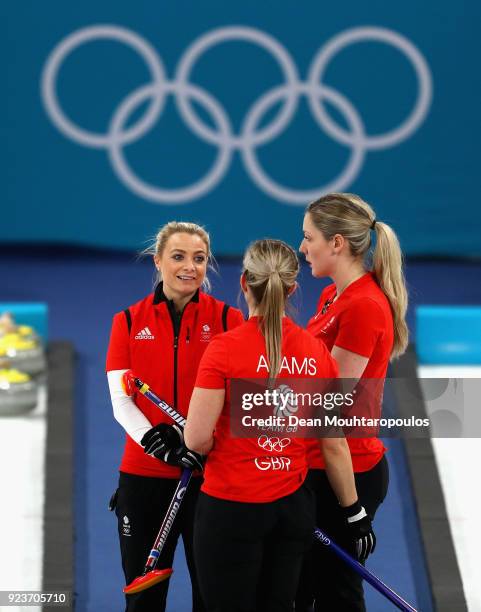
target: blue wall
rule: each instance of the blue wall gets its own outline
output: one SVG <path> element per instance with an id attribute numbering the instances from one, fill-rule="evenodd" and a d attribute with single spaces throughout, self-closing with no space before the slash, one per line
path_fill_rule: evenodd
<path id="1" fill-rule="evenodd" d="M 6 171 L 6 195 L 1 200 L 9 221 L 0 225 L 0 242 L 56 242 L 138 249 L 160 224 L 173 218 L 193 219 L 209 227 L 217 254 L 240 254 L 249 240 L 266 234 L 298 243 L 303 205 L 326 190 L 356 191 L 375 205 L 379 218 L 393 224 L 408 254 L 481 255 L 481 206 L 472 195 L 480 192 L 478 144 L 481 139 L 479 112 L 481 79 L 477 64 L 481 45 L 478 33 L 481 5 L 476 2 L 348 2 L 327 4 L 316 0 L 252 2 L 189 1 L 120 3 L 115 1 L 70 3 L 58 0 L 42 3 L 31 1 L 2 4 L 0 18 L 8 27 L 0 42 L 2 55 L 8 59 L 2 97 L 5 146 L 1 161 Z M 220 28 L 227 39 L 201 52 L 184 82 L 178 70 L 195 41 Z M 189 99 L 198 122 L 186 120 L 175 104 Z M 327 117 L 321 121 L 308 105 L 309 91 L 313 100 L 323 101 Z M 308 77 L 314 57 L 321 57 L 322 76 Z"/>

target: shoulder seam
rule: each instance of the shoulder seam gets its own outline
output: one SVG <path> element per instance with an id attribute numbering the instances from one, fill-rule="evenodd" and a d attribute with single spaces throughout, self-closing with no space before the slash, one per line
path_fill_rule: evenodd
<path id="1" fill-rule="evenodd" d="M 228 304 L 224 303 L 222 311 L 222 323 L 223 331 L 226 332 L 227 330 L 227 315 L 230 307 Z"/>
<path id="2" fill-rule="evenodd" d="M 132 326 L 132 319 L 131 315 L 130 310 L 131 309 L 127 308 L 122 312 L 124 312 L 126 319 L 128 329 L 129 333 L 130 334 Z"/>

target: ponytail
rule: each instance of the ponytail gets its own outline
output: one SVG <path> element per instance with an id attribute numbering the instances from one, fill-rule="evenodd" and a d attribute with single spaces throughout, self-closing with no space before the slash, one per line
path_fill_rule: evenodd
<path id="1" fill-rule="evenodd" d="M 260 319 L 260 327 L 265 339 L 267 360 L 269 365 L 269 376 L 272 380 L 277 377 L 281 366 L 282 358 L 282 321 L 289 291 L 295 283 L 299 269 L 299 263 L 296 254 L 292 248 L 280 240 L 263 239 L 252 243 L 247 250 L 244 257 L 244 267 L 246 282 L 252 292 L 257 304 L 257 309 Z"/>
<path id="2" fill-rule="evenodd" d="M 258 307 L 259 315 L 261 318 L 261 328 L 265 339 L 267 359 L 269 364 L 269 374 L 270 378 L 276 378 L 279 372 L 282 358 L 281 352 L 282 336 L 282 320 L 284 313 L 286 297 L 284 288 L 279 274 L 274 272 L 267 281 L 263 297 Z"/>
<path id="3" fill-rule="evenodd" d="M 408 328 L 405 320 L 408 302 L 408 298 L 403 270 L 402 254 L 397 236 L 390 226 L 384 223 L 375 221 L 376 244 L 373 256 L 373 272 L 380 287 L 389 301 L 393 315 L 394 333 L 394 341 L 391 357 L 396 358 L 404 353 L 408 344 Z"/>

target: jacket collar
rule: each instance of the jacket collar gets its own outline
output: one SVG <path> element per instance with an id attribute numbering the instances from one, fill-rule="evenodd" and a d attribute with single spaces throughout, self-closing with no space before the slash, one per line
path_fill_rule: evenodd
<path id="1" fill-rule="evenodd" d="M 168 303 L 173 301 L 169 299 L 165 295 L 163 291 L 163 285 L 162 281 L 157 284 L 154 292 L 153 305 L 156 305 L 163 302 Z M 198 289 L 189 302 L 199 303 L 199 298 L 200 290 Z"/>

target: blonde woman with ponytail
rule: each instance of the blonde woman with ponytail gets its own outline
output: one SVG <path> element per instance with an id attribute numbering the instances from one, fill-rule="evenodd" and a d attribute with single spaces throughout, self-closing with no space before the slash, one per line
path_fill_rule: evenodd
<path id="1" fill-rule="evenodd" d="M 264 239 L 253 243 L 245 253 L 240 283 L 249 311 L 249 320 L 236 329 L 215 338 L 207 349 L 200 364 L 185 429 L 185 442 L 191 450 L 208 455 L 195 519 L 194 554 L 201 592 L 208 612 L 292 612 L 303 557 L 313 537 L 314 519 L 313 493 L 304 485 L 307 469 L 305 441 L 273 436 L 261 430 L 254 438 L 233 437 L 230 433 L 230 379 L 265 378 L 273 385 L 276 378 L 332 378 L 337 376 L 337 368 L 327 349 L 285 315 L 288 298 L 295 290 L 299 264 L 294 250 L 282 241 Z M 321 443 L 327 472 L 340 505 L 349 507 L 358 502 L 348 446 L 344 438 L 327 438 Z M 366 516 L 363 528 L 371 535 L 370 523 Z M 308 371 L 302 372 L 302 363 L 312 364 Z M 290 370 L 295 362 L 297 374 Z"/>
<path id="2" fill-rule="evenodd" d="M 316 278 L 330 277 L 334 282 L 321 292 L 316 312 L 307 325 L 307 330 L 324 343 L 338 364 L 340 377 L 352 379 L 385 379 L 389 361 L 403 354 L 408 344 L 408 331 L 406 323 L 407 295 L 402 267 L 402 256 L 398 239 L 390 226 L 376 218 L 373 208 L 355 194 L 333 193 L 322 197 L 307 207 L 303 223 L 303 238 L 300 248 Z M 309 612 L 315 599 L 314 610 L 341 610 L 345 612 L 364 612 L 365 607 L 362 583 L 358 575 L 345 564 L 317 545 L 306 557 L 296 600 L 296 612 Z M 387 492 L 389 475 L 384 446 L 378 438 L 350 438 L 349 444 L 360 502 L 365 508 L 371 520 Z M 309 444 L 309 481 L 316 490 L 319 526 L 339 544 L 354 553 L 345 530 L 343 510 L 339 506 L 326 476 L 324 460 L 316 445 Z M 372 255 L 372 266 L 368 265 Z"/>

